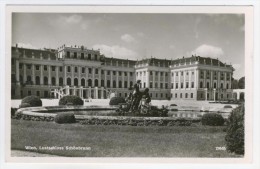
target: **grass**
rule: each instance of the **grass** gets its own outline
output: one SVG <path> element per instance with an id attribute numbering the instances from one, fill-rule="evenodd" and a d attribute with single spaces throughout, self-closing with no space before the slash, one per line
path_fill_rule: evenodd
<path id="1" fill-rule="evenodd" d="M 140 126 L 97 126 L 74 124 L 58 124 L 51 122 L 41 122 L 18 120 L 12 119 L 11 130 L 11 150 L 25 150 L 25 146 L 34 146 L 38 148 L 40 146 L 74 146 L 91 147 L 91 150 L 84 151 L 80 150 L 69 150 L 65 151 L 57 150 L 37 150 L 37 152 L 70 157 L 237 157 L 237 156 L 226 151 L 216 151 L 214 147 L 223 147 L 225 145 L 223 127 L 197 126 L 182 127 L 180 126 L 152 126 L 146 127 Z"/>

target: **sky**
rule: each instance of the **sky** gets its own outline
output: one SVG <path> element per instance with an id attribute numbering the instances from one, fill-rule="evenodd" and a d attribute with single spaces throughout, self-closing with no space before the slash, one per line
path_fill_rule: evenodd
<path id="1" fill-rule="evenodd" d="M 100 49 L 101 53 L 108 57 L 112 57 L 128 59 L 139 59 L 154 57 L 165 59 L 175 59 L 185 57 L 189 57 L 193 54 L 207 57 L 218 58 L 223 62 L 229 64 L 231 63 L 235 69 L 233 77 L 237 79 L 245 75 L 244 55 L 245 37 L 244 23 L 245 25 L 244 15 L 240 14 L 137 14 L 126 14 L 78 13 L 14 13 L 12 17 L 12 45 L 18 44 L 19 47 L 40 49 L 45 48 L 52 48 L 56 49 L 64 44 L 68 46 L 75 45 L 79 46 L 83 45 L 90 49 Z"/>

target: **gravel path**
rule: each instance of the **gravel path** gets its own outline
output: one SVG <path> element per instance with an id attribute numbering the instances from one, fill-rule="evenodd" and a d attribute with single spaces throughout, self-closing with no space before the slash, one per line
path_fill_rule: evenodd
<path id="1" fill-rule="evenodd" d="M 17 150 L 11 150 L 11 157 L 59 157 L 59 156 L 47 154 L 45 154 L 34 152 L 25 151 Z"/>

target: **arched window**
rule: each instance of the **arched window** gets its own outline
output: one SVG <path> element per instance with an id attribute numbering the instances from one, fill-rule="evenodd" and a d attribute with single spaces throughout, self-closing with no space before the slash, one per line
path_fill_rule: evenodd
<path id="1" fill-rule="evenodd" d="M 226 87 L 226 89 L 229 89 L 229 84 L 227 82 Z"/>
<path id="2" fill-rule="evenodd" d="M 59 79 L 59 86 L 63 86 L 63 78 L 61 76 Z"/>
<path id="3" fill-rule="evenodd" d="M 116 88 L 116 81 L 114 79 L 113 84 L 113 88 Z"/>
<path id="4" fill-rule="evenodd" d="M 98 87 L 98 79 L 95 79 L 95 87 Z"/>
<path id="5" fill-rule="evenodd" d="M 78 86 L 78 79 L 76 78 L 74 78 L 74 86 Z"/>
<path id="6" fill-rule="evenodd" d="M 101 87 L 104 87 L 104 80 L 102 78 L 101 83 Z"/>
<path id="7" fill-rule="evenodd" d="M 88 86 L 91 87 L 92 85 L 92 80 L 90 79 L 88 79 Z"/>
<path id="8" fill-rule="evenodd" d="M 208 81 L 207 83 L 207 87 L 209 90 L 210 85 Z"/>
<path id="9" fill-rule="evenodd" d="M 48 77 L 45 76 L 44 79 L 44 85 L 48 85 Z"/>
<path id="10" fill-rule="evenodd" d="M 203 82 L 201 80 L 200 84 L 200 88 L 203 88 Z"/>
<path id="11" fill-rule="evenodd" d="M 124 81 L 124 88 L 127 88 L 127 81 Z"/>
<path id="12" fill-rule="evenodd" d="M 36 85 L 40 85 L 40 77 L 38 76 L 36 76 L 35 83 L 36 81 Z"/>
<path id="13" fill-rule="evenodd" d="M 67 78 L 67 85 L 71 86 L 71 78 Z"/>
<path id="14" fill-rule="evenodd" d="M 81 80 L 81 86 L 85 86 L 85 79 L 83 77 Z"/>
<path id="15" fill-rule="evenodd" d="M 119 88 L 122 88 L 122 81 L 119 81 Z"/>
<path id="16" fill-rule="evenodd" d="M 55 85 L 55 81 L 56 81 L 55 77 L 52 77 L 51 82 L 53 86 Z"/>
<path id="17" fill-rule="evenodd" d="M 110 84 L 110 80 L 107 80 L 107 87 L 111 87 Z"/>
<path id="18" fill-rule="evenodd" d="M 27 82 L 31 82 L 31 76 L 27 76 Z"/>

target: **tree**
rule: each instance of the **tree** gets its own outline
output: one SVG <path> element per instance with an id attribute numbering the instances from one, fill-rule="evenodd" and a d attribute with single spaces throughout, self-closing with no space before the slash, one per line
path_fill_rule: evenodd
<path id="1" fill-rule="evenodd" d="M 237 79 L 233 79 L 232 77 L 232 89 L 238 89 L 238 80 Z"/>
<path id="2" fill-rule="evenodd" d="M 241 77 L 238 82 L 238 88 L 241 89 L 245 89 L 245 77 Z"/>

